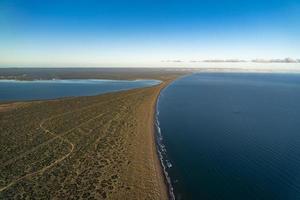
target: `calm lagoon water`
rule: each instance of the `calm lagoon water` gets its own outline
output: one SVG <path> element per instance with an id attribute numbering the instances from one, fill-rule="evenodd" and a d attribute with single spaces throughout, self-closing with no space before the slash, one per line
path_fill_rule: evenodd
<path id="1" fill-rule="evenodd" d="M 163 157 L 171 180 L 175 195 L 177 199 L 222 199 L 231 200 L 235 199 L 292 200 L 300 199 L 300 74 L 274 74 L 202 73 L 185 77 L 174 82 L 162 92 L 157 105 L 158 113 L 158 121 L 167 154 Z"/>
<path id="2" fill-rule="evenodd" d="M 5 80 L 0 80 L 0 101 L 32 100 L 49 99 L 76 96 L 87 96 L 101 94 L 111 92 L 131 89 L 143 87 L 152 86 L 161 83 L 157 80 L 137 80 L 133 81 L 117 80 L 99 80 L 89 79 L 87 80 L 43 80 L 27 81 Z"/>

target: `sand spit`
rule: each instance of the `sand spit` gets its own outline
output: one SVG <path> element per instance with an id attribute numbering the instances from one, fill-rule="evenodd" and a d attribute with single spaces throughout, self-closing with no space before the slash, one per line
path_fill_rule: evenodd
<path id="1" fill-rule="evenodd" d="M 47 101 L 38 101 L 29 103 L 25 106 L 16 107 L 12 109 L 3 109 L 0 115 L 1 148 L 0 153 L 0 199 L 34 198 L 61 199 L 168 199 L 168 193 L 155 145 L 154 123 L 156 100 L 162 88 L 163 88 L 177 76 L 163 77 L 164 81 L 159 85 L 151 87 L 90 97 L 81 97 Z"/>

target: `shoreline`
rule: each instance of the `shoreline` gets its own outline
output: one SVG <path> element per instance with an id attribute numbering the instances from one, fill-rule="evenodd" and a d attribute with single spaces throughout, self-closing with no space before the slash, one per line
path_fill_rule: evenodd
<path id="1" fill-rule="evenodd" d="M 152 153 L 154 158 L 154 164 L 156 169 L 155 172 L 159 177 L 160 193 L 162 194 L 161 198 L 164 199 L 170 199 L 169 191 L 169 187 L 167 183 L 165 178 L 164 171 L 158 152 L 158 147 L 156 141 L 157 136 L 156 133 L 155 121 L 156 117 L 156 109 L 157 101 L 159 97 L 160 93 L 169 83 L 164 81 L 158 86 L 158 90 L 155 95 L 154 99 L 152 100 L 152 104 L 150 108 L 151 110 L 151 116 L 152 116 L 149 122 L 149 125 L 151 125 L 151 136 L 152 134 L 151 140 L 153 141 L 151 141 L 153 148 Z"/>
<path id="2" fill-rule="evenodd" d="M 174 79 L 164 86 L 160 91 L 157 97 L 155 104 L 155 109 L 153 125 L 154 127 L 154 141 L 156 148 L 156 152 L 158 160 L 160 167 L 161 173 L 163 177 L 166 189 L 168 193 L 168 199 L 171 200 L 175 200 L 175 197 L 172 185 L 171 180 L 166 169 L 164 162 L 163 150 L 161 145 L 160 140 L 162 140 L 161 132 L 160 130 L 158 118 L 159 113 L 158 106 L 159 98 L 161 94 L 162 91 L 169 86 L 172 82 L 176 80 L 177 79 Z"/>
<path id="3" fill-rule="evenodd" d="M 6 122 L 3 130 L 9 131 L 16 121 L 26 118 L 27 122 L 23 124 L 18 124 L 15 131 L 11 132 L 5 140 L 15 140 L 16 146 L 10 147 L 16 152 L 3 154 L 3 162 L 9 165 L 4 173 L 9 177 L 0 187 L 5 189 L 0 193 L 0 197 L 15 197 L 20 189 L 24 190 L 24 197 L 38 198 L 45 194 L 52 198 L 59 198 L 61 194 L 83 195 L 87 192 L 96 198 L 127 199 L 170 199 L 168 186 L 158 151 L 156 130 L 155 123 L 157 102 L 162 90 L 179 77 L 175 76 L 160 77 L 162 81 L 159 85 L 125 91 L 109 93 L 101 95 L 68 98 L 64 99 L 27 102 L 25 107 L 21 104 L 8 104 L 0 111 L 0 116 L 6 116 Z M 82 180 L 76 181 L 77 187 L 83 189 L 79 191 L 68 189 L 69 181 L 65 182 L 59 181 L 63 174 L 69 180 L 77 180 L 74 175 L 85 172 L 87 168 L 90 175 L 77 177 Z M 45 160 L 43 156 L 43 151 L 52 152 L 54 146 L 62 149 L 61 153 L 57 153 Z M 42 132 L 35 127 L 46 122 L 45 126 L 49 131 Z M 59 143 L 66 141 L 72 143 L 72 151 Z M 59 194 L 51 189 L 55 185 L 59 188 L 68 187 Z M 81 185 L 84 181 L 89 183 L 96 190 L 90 190 Z M 34 162 L 26 163 L 20 160 L 28 160 L 29 156 Z M 78 158 L 82 160 L 77 168 L 76 162 Z M 52 178 L 45 182 L 44 177 L 51 176 Z M 42 188 L 37 187 L 42 183 L 46 186 Z M 64 171 L 60 171 L 59 165 L 63 166 Z M 35 157 L 30 156 L 33 152 L 29 149 L 33 149 Z M 33 170 L 23 172 L 28 167 Z M 42 175 L 35 170 L 43 170 Z M 22 133 L 27 132 L 31 134 L 26 136 Z M 86 148 L 79 151 L 82 145 Z M 20 184 L 27 185 L 24 189 Z M 35 139 L 38 135 L 39 141 Z M 41 163 L 40 167 L 35 165 Z M 19 165 L 14 164 L 19 161 Z M 34 118 L 39 120 L 31 120 Z M 104 167 L 101 171 L 98 170 Z"/>
<path id="4" fill-rule="evenodd" d="M 166 178 L 164 169 L 161 162 L 159 154 L 159 148 L 157 144 L 156 121 L 156 112 L 157 102 L 160 95 L 161 91 L 165 88 L 172 82 L 178 78 L 178 77 L 168 79 L 164 80 L 160 84 L 148 89 L 152 92 L 151 97 L 143 103 L 139 108 L 138 116 L 144 116 L 138 120 L 138 124 L 144 124 L 139 127 L 139 133 L 144 131 L 146 135 L 143 136 L 145 146 L 148 146 L 148 148 L 141 146 L 139 147 L 142 148 L 148 149 L 149 152 L 145 152 L 143 156 L 147 157 L 148 164 L 152 165 L 152 170 L 149 171 L 152 181 L 152 185 L 150 186 L 154 190 L 157 195 L 154 199 L 172 199 L 170 191 L 169 184 Z M 144 177 L 138 177 L 142 179 Z M 148 194 L 143 194 L 144 196 Z M 135 159 L 138 160 L 138 158 Z"/>
<path id="5" fill-rule="evenodd" d="M 158 112 L 157 107 L 159 99 L 160 96 L 162 91 L 166 88 L 174 81 L 178 79 L 180 77 L 176 77 L 169 80 L 165 81 L 162 82 L 163 86 L 160 86 L 160 88 L 155 100 L 155 103 L 153 107 L 153 117 L 152 121 L 153 129 L 153 144 L 155 147 L 155 152 L 157 159 L 157 163 L 159 166 L 160 171 L 160 175 L 163 177 L 164 185 L 164 190 L 168 191 L 167 192 L 167 198 L 171 200 L 175 200 L 175 197 L 173 192 L 173 188 L 170 181 L 170 177 L 168 175 L 166 170 L 166 166 L 164 165 L 163 160 L 164 158 L 162 154 L 161 149 L 159 142 L 160 137 L 158 134 L 158 128 L 159 128 L 157 116 L 158 116 Z"/>

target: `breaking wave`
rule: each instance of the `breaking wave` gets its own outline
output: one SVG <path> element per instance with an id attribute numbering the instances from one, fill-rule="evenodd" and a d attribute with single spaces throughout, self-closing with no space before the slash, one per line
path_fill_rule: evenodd
<path id="1" fill-rule="evenodd" d="M 156 126 L 156 136 L 157 150 L 158 154 L 161 164 L 165 178 L 166 181 L 168 186 L 169 197 L 171 200 L 175 200 L 174 188 L 173 188 L 172 184 L 171 179 L 167 170 L 172 167 L 172 163 L 168 160 L 167 151 L 165 146 L 163 143 L 163 139 L 161 131 L 160 124 L 158 119 L 159 113 L 158 107 L 159 101 L 160 96 L 159 95 L 157 102 L 156 107 L 155 128 Z"/>

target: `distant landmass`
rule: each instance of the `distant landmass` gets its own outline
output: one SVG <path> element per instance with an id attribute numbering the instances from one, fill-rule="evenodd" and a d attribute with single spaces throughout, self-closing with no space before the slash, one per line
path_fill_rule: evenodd
<path id="1" fill-rule="evenodd" d="M 176 63 L 185 62 L 182 60 L 162 60 L 162 62 L 171 62 Z"/>
<path id="2" fill-rule="evenodd" d="M 234 59 L 213 59 L 211 60 L 204 60 L 201 62 L 235 62 L 233 63 L 238 62 L 248 62 L 246 60 Z"/>
<path id="3" fill-rule="evenodd" d="M 188 62 L 193 63 L 203 62 L 208 63 L 242 63 L 246 62 L 259 63 L 300 63 L 300 59 L 286 58 L 282 59 L 254 59 L 250 60 L 236 59 L 214 59 L 196 60 L 191 60 Z M 173 59 L 175 60 L 162 60 L 162 62 L 166 62 L 177 63 L 186 62 L 186 61 L 178 59 Z"/>
<path id="4" fill-rule="evenodd" d="M 300 59 L 284 58 L 286 59 L 268 59 L 270 60 L 262 59 L 256 59 L 252 60 L 252 62 L 259 63 L 300 63 Z"/>

